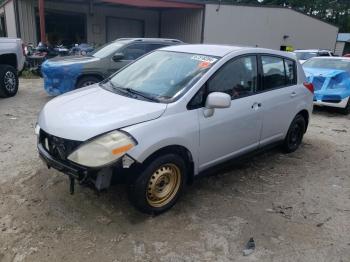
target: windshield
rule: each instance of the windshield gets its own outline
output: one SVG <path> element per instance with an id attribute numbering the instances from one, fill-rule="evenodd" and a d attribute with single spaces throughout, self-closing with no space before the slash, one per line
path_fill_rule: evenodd
<path id="1" fill-rule="evenodd" d="M 295 52 L 296 56 L 297 56 L 298 60 L 307 60 L 309 59 L 317 56 L 317 52 Z"/>
<path id="2" fill-rule="evenodd" d="M 313 59 L 309 60 L 303 64 L 303 67 L 314 68 L 334 69 L 340 70 L 344 70 L 350 72 L 350 59 Z"/>
<path id="3" fill-rule="evenodd" d="M 110 80 L 110 84 L 115 88 L 132 91 L 133 93 L 137 92 L 156 99 L 160 102 L 167 102 L 176 96 L 184 90 L 187 90 L 195 84 L 203 75 L 206 72 L 215 64 L 218 59 L 216 57 L 200 55 L 188 53 L 184 53 L 164 51 L 156 51 L 138 60 L 113 76 Z"/>
<path id="4" fill-rule="evenodd" d="M 113 54 L 121 47 L 127 43 L 124 41 L 115 41 L 117 42 L 108 43 L 102 46 L 89 54 L 92 56 L 98 58 L 104 58 Z"/>

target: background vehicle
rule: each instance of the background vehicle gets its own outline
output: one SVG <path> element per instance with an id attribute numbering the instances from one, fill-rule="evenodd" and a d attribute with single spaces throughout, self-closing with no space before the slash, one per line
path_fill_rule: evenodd
<path id="1" fill-rule="evenodd" d="M 86 55 L 94 51 L 94 47 L 86 43 L 81 43 L 83 44 L 77 44 L 70 49 L 69 51 L 69 55 Z"/>
<path id="2" fill-rule="evenodd" d="M 313 83 L 315 89 L 314 104 L 320 106 L 328 106 L 342 109 L 343 113 L 348 114 L 350 113 L 350 59 L 342 57 L 317 57 L 304 62 L 303 67 L 309 82 Z"/>
<path id="3" fill-rule="evenodd" d="M 299 60 L 300 63 L 302 64 L 307 60 L 314 57 L 325 56 L 327 57 L 334 56 L 334 55 L 331 51 L 327 50 L 313 49 L 309 49 L 311 50 L 298 50 L 294 51 L 294 52 Z"/>
<path id="4" fill-rule="evenodd" d="M 38 143 L 39 153 L 47 164 L 69 175 L 71 180 L 92 181 L 99 190 L 108 187 L 113 174 L 125 177 L 129 184 L 129 195 L 132 202 L 138 209 L 147 213 L 161 213 L 174 205 L 187 183 L 200 172 L 228 160 L 275 143 L 282 143 L 285 152 L 293 152 L 298 148 L 306 131 L 312 110 L 312 85 L 304 84 L 305 78 L 302 68 L 293 54 L 264 49 L 211 45 L 181 45 L 159 49 L 127 66 L 105 81 L 56 98 L 47 103 L 40 114 L 36 132 L 39 136 Z M 261 81 L 257 80 L 260 73 Z"/>
<path id="5" fill-rule="evenodd" d="M 101 81 L 134 60 L 145 54 L 161 47 L 179 44 L 182 41 L 171 39 L 134 38 L 122 38 L 105 45 L 86 56 L 59 57 L 49 60 L 42 65 L 42 73 L 44 77 L 45 90 L 51 95 L 58 95 L 72 90 L 78 88 L 84 87 Z"/>
<path id="6" fill-rule="evenodd" d="M 25 60 L 24 50 L 23 44 L 21 39 L 9 38 L 0 38 L 0 97 L 10 97 L 15 96 L 18 90 L 18 74 L 23 68 Z"/>

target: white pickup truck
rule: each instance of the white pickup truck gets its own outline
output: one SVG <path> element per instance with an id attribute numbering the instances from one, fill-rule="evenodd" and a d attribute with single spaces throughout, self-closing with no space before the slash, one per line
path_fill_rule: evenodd
<path id="1" fill-rule="evenodd" d="M 25 58 L 23 46 L 23 43 L 21 39 L 11 38 L 0 38 L 0 97 L 10 97 L 15 96 L 18 90 L 18 73 L 21 72 L 24 66 Z"/>

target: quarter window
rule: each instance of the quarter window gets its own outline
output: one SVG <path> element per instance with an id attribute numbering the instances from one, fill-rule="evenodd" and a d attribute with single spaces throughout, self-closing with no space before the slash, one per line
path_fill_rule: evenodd
<path id="1" fill-rule="evenodd" d="M 256 56 L 248 56 L 235 59 L 225 64 L 207 83 L 208 93 L 215 92 L 223 92 L 228 94 L 234 99 L 246 96 L 253 94 L 257 86 L 257 60 Z"/>
<path id="2" fill-rule="evenodd" d="M 292 85 L 296 84 L 297 81 L 295 73 L 295 62 L 294 62 L 290 60 L 285 59 L 285 63 L 286 77 L 286 81 L 287 85 Z"/>

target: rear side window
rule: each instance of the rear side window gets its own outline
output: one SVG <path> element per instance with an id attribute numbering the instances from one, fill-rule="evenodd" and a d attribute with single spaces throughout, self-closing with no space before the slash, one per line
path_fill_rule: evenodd
<path id="1" fill-rule="evenodd" d="M 262 86 L 260 87 L 260 91 L 274 89 L 292 85 L 296 84 L 296 75 L 295 62 L 291 60 L 278 57 L 268 56 L 261 56 L 262 68 Z"/>
<path id="2" fill-rule="evenodd" d="M 134 60 L 140 57 L 146 53 L 145 46 L 145 44 L 132 44 L 130 45 L 124 49 L 123 53 L 124 55 L 124 59 L 127 60 Z"/>
<path id="3" fill-rule="evenodd" d="M 228 94 L 234 99 L 246 96 L 253 94 L 257 85 L 257 60 L 256 56 L 248 56 L 235 59 L 225 64 L 207 83 L 208 93 L 215 92 L 223 92 Z"/>

